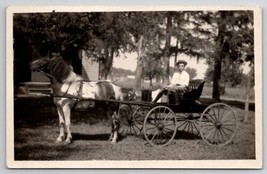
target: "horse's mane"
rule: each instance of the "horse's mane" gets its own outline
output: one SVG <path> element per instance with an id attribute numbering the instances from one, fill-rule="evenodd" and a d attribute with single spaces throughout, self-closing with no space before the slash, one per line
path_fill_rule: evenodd
<path id="1" fill-rule="evenodd" d="M 59 82 L 63 82 L 63 80 L 65 80 L 70 74 L 72 70 L 71 66 L 67 65 L 66 63 L 61 56 L 57 55 L 52 58 L 49 67 L 50 65 L 50 71 L 51 75 L 55 77 L 55 79 Z"/>

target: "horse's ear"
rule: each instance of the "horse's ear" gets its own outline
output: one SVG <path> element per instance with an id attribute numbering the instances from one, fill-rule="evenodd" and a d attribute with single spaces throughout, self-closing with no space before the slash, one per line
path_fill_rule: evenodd
<path id="1" fill-rule="evenodd" d="M 60 56 L 60 54 L 56 52 L 52 52 L 51 55 L 52 57 L 56 57 Z"/>

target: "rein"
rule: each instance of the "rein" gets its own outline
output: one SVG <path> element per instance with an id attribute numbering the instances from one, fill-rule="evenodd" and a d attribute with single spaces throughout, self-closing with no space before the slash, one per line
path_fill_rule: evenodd
<path id="1" fill-rule="evenodd" d="M 48 77 L 49 78 L 53 78 L 55 77 L 45 72 L 40 69 L 35 69 L 38 71 L 42 73 Z"/>
<path id="2" fill-rule="evenodd" d="M 50 74 L 45 72 L 40 69 L 38 69 L 36 70 L 42 73 L 48 77 L 49 78 L 56 78 L 54 76 L 50 75 Z M 73 82 L 71 82 L 68 87 L 66 91 L 62 96 L 63 98 L 65 96 L 70 88 L 70 86 L 71 86 Z"/>

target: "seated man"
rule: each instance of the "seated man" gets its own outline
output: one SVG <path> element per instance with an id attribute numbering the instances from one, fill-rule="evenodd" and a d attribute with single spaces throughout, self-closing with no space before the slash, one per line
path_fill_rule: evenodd
<path id="1" fill-rule="evenodd" d="M 172 78 L 171 83 L 170 85 L 163 88 L 159 93 L 153 102 L 155 103 L 161 98 L 163 94 L 167 94 L 168 91 L 170 91 L 178 93 L 179 97 L 178 95 L 179 99 L 180 99 L 185 91 L 186 91 L 188 84 L 189 86 L 189 82 L 190 78 L 189 75 L 185 70 L 184 72 L 185 67 L 187 64 L 187 62 L 183 60 L 179 60 L 176 64 L 176 68 L 179 70 L 174 73 Z"/>

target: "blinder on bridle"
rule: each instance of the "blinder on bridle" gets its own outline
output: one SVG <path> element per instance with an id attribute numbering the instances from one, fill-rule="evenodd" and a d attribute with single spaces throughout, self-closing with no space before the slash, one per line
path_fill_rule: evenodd
<path id="1" fill-rule="evenodd" d="M 41 65 L 33 69 L 35 71 L 40 72 L 46 75 L 47 77 L 52 78 L 54 77 L 50 74 L 49 75 L 50 67 L 50 63 L 53 58 L 41 58 L 43 59 L 39 61 L 43 61 L 45 62 L 41 62 Z M 43 67 L 46 66 L 48 66 L 45 68 L 49 71 L 47 72 L 45 71 Z"/>

